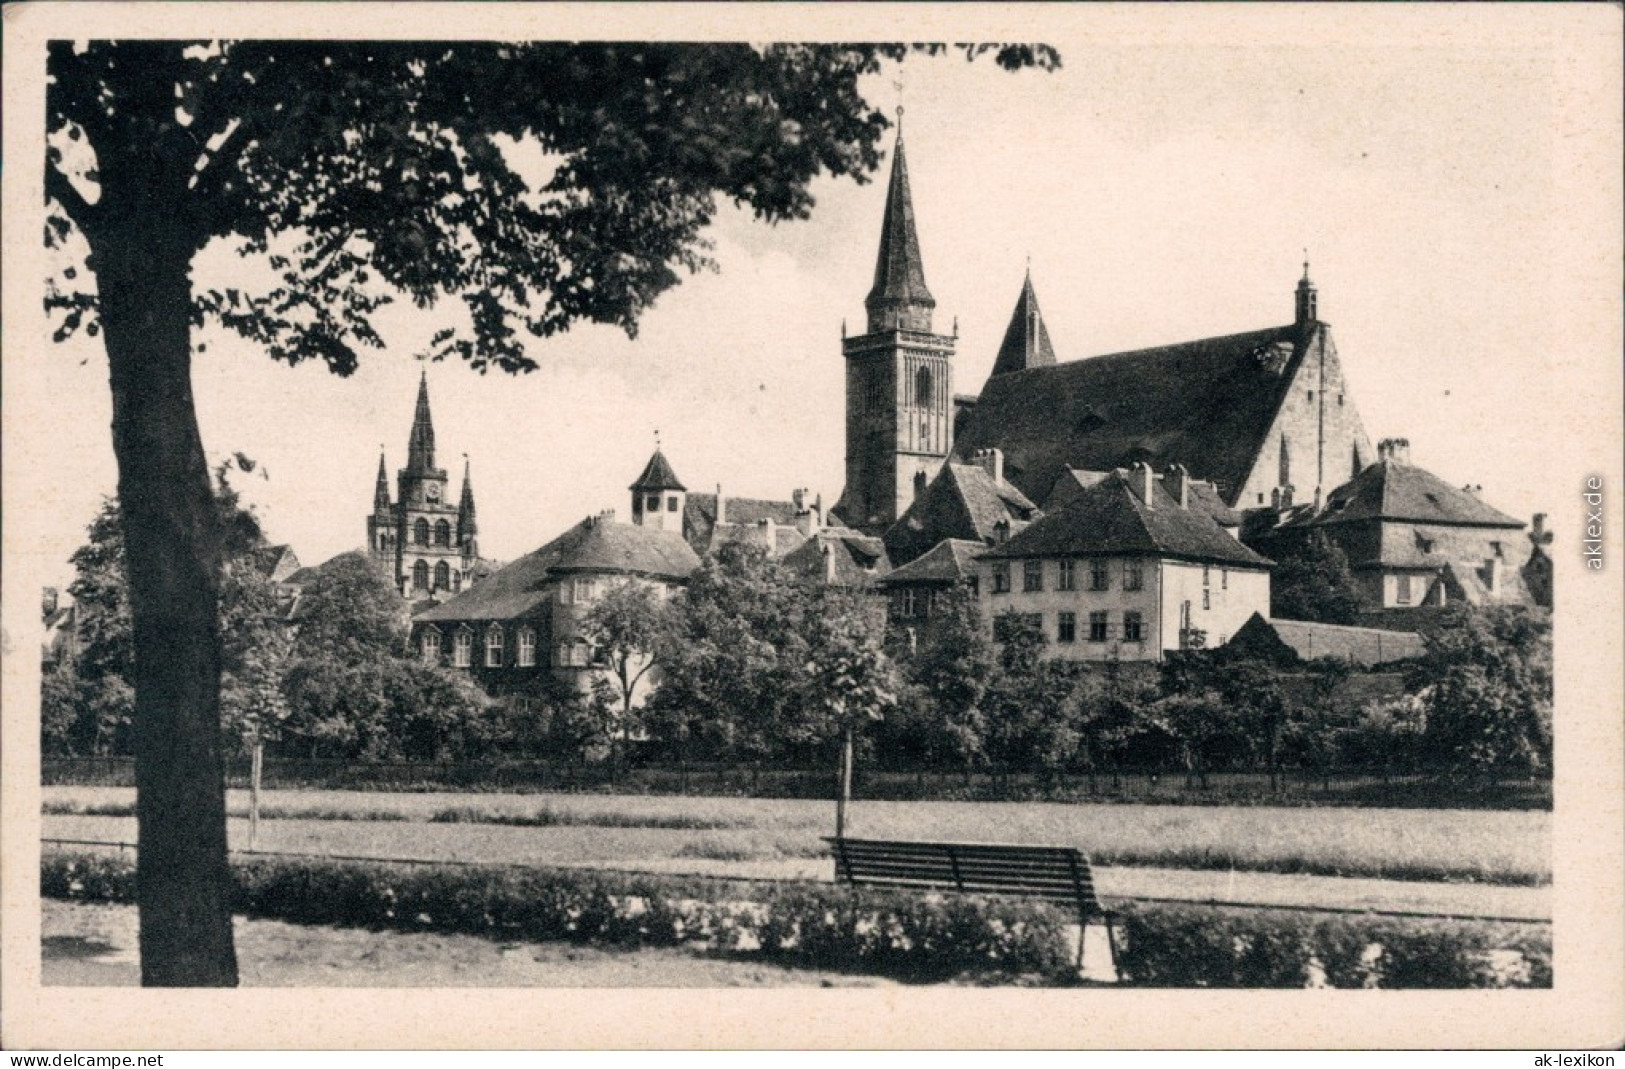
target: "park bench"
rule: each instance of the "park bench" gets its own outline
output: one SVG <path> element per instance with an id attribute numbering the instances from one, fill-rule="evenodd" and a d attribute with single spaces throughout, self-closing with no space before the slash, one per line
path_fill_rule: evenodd
<path id="1" fill-rule="evenodd" d="M 1079 968 L 1083 963 L 1084 935 L 1092 919 L 1104 923 L 1114 966 L 1117 954 L 1114 928 L 1116 915 L 1103 907 L 1095 893 L 1089 860 L 1073 847 L 853 839 L 826 837 L 835 860 L 836 880 L 854 886 L 875 886 L 986 895 L 1031 897 L 1069 903 L 1076 909 L 1079 928 Z"/>

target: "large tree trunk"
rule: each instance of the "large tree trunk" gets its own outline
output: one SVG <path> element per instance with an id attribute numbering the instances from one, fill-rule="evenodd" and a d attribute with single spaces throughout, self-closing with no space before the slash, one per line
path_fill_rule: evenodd
<path id="1" fill-rule="evenodd" d="M 232 933 L 219 704 L 221 649 L 218 621 L 220 535 L 208 470 L 199 436 L 190 381 L 190 245 L 175 230 L 159 199 L 147 192 L 121 221 L 102 230 L 92 242 L 110 370 L 119 496 L 124 521 L 134 643 L 136 707 L 134 731 L 139 849 L 137 881 L 142 982 L 146 986 L 235 986 L 238 980 Z"/>

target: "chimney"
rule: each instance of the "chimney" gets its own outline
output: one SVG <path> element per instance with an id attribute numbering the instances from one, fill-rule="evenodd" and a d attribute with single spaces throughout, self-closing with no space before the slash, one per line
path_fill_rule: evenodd
<path id="1" fill-rule="evenodd" d="M 1154 500 L 1156 477 L 1150 465 L 1142 461 L 1137 461 L 1130 467 L 1127 481 L 1130 489 L 1148 508 L 1155 508 Z"/>
<path id="2" fill-rule="evenodd" d="M 1314 489 L 1313 504 L 1314 511 L 1318 513 L 1322 506 L 1322 488 L 1318 485 Z"/>
<path id="3" fill-rule="evenodd" d="M 722 490 L 721 484 L 717 484 L 716 491 L 716 497 L 715 518 L 714 525 L 719 527 L 726 523 L 726 505 Z"/>
<path id="4" fill-rule="evenodd" d="M 833 547 L 829 541 L 825 540 L 819 543 L 824 560 L 825 581 L 829 584 L 834 585 L 836 578 L 836 566 Z"/>
<path id="5" fill-rule="evenodd" d="M 1379 461 L 1388 461 L 1403 465 L 1410 465 L 1409 442 L 1407 438 L 1388 438 L 1380 441 L 1378 447 Z"/>
<path id="6" fill-rule="evenodd" d="M 56 587 L 47 586 L 43 588 L 42 608 L 45 615 L 49 616 L 57 611 L 59 604 L 59 593 Z M 1543 521 L 1544 517 L 1540 515 L 1537 519 L 1537 528 L 1540 521 Z"/>
<path id="7" fill-rule="evenodd" d="M 763 531 L 764 544 L 770 557 L 775 555 L 776 540 L 775 523 L 771 517 L 765 517 L 758 522 L 758 527 Z"/>
<path id="8" fill-rule="evenodd" d="M 1290 483 L 1281 488 L 1281 508 L 1290 508 L 1293 504 L 1294 488 Z"/>
<path id="9" fill-rule="evenodd" d="M 1278 511 L 1282 506 L 1282 497 L 1280 487 L 1272 488 L 1271 495 L 1271 508 Z"/>
<path id="10" fill-rule="evenodd" d="M 806 492 L 805 488 L 798 488 L 792 491 L 792 501 L 796 513 L 799 514 L 805 510 L 805 504 Z"/>
<path id="11" fill-rule="evenodd" d="M 1170 495 L 1175 499 L 1181 509 L 1189 509 L 1189 500 L 1190 478 L 1187 469 L 1181 464 L 1170 464 L 1165 471 L 1165 485 L 1169 490 Z"/>
<path id="12" fill-rule="evenodd" d="M 1002 451 L 996 447 L 976 450 L 972 456 L 973 463 L 985 470 L 996 483 L 1002 483 L 1004 479 L 1003 468 L 1004 461 Z"/>

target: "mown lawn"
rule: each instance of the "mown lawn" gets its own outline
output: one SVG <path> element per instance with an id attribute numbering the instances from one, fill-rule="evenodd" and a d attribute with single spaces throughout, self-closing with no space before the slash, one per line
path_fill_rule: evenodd
<path id="1" fill-rule="evenodd" d="M 1100 864 L 1525 884 L 1550 883 L 1551 815 L 1541 811 L 1367 809 L 857 801 L 853 806 L 849 833 L 853 836 L 1076 845 Z M 833 809 L 828 802 L 737 798 L 570 795 L 398 794 L 271 790 L 263 795 L 262 848 L 320 853 L 561 864 L 706 858 L 739 861 L 819 857 L 825 853 L 820 837 L 832 833 Z M 45 787 L 46 837 L 134 839 L 129 788 Z M 246 813 L 246 792 L 231 791 L 229 804 L 234 815 Z M 233 820 L 233 845 L 244 845 L 245 821 Z"/>

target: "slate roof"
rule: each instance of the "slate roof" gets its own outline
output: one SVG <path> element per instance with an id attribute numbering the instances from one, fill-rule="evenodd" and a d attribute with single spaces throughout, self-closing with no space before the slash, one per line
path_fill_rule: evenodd
<path id="1" fill-rule="evenodd" d="M 785 566 L 829 585 L 861 590 L 873 587 L 878 579 L 890 572 L 891 564 L 884 544 L 880 538 L 864 535 L 850 528 L 836 527 L 819 530 L 802 545 L 783 559 Z M 829 576 L 829 562 L 834 565 L 834 576 Z M 825 557 L 825 547 L 829 548 L 829 557 Z"/>
<path id="2" fill-rule="evenodd" d="M 1219 483 L 1227 501 L 1232 502 L 1252 468 L 1300 363 L 1322 337 L 1330 347 L 1329 327 L 1316 322 L 1305 328 L 1295 325 L 1032 368 L 990 377 L 956 441 L 956 451 L 963 459 L 979 448 L 998 447 L 1006 454 L 1006 477 L 1031 497 L 1044 496 L 1067 467 L 1108 471 L 1144 459 L 1159 471 L 1171 463 L 1182 463 L 1193 477 Z"/>
<path id="3" fill-rule="evenodd" d="M 661 490 L 686 490 L 659 448 L 657 448 L 638 478 L 629 488 L 634 491 Z"/>
<path id="4" fill-rule="evenodd" d="M 1023 558 L 1101 555 L 1132 555 L 1155 556 L 1263 568 L 1273 563 L 1241 544 L 1204 511 L 1181 508 L 1160 483 L 1155 483 L 1154 508 L 1148 508 L 1120 476 L 1113 475 L 1060 511 L 1048 514 L 1006 542 L 985 552 L 985 558 Z"/>
<path id="5" fill-rule="evenodd" d="M 1280 643 L 1299 659 L 1310 660 L 1329 656 L 1361 665 L 1383 664 L 1422 656 L 1427 651 L 1422 636 L 1414 632 L 1384 630 L 1287 619 L 1266 619 L 1256 612 L 1231 639 L 1229 645 L 1255 645 L 1268 646 Z"/>
<path id="6" fill-rule="evenodd" d="M 1370 465 L 1353 479 L 1330 492 L 1321 511 L 1300 522 L 1317 525 L 1374 520 L 1389 520 L 1436 524 L 1522 528 L 1524 523 L 1493 508 L 1471 493 L 1453 486 L 1424 469 L 1388 459 Z"/>
<path id="7" fill-rule="evenodd" d="M 1081 493 L 1115 476 L 1111 471 L 1093 471 L 1069 468 L 1058 478 L 1044 501 L 1045 511 L 1057 511 L 1078 498 Z M 1230 507 L 1212 484 L 1205 481 L 1192 479 L 1189 485 L 1187 499 L 1190 508 L 1207 513 L 1223 527 L 1241 528 L 1245 514 Z M 1166 476 L 1158 475 L 1159 480 Z"/>
<path id="8" fill-rule="evenodd" d="M 873 284 L 865 303 L 880 301 L 897 302 L 934 306 L 934 301 L 926 285 L 911 199 L 903 138 L 899 135 L 896 142 Z"/>
<path id="9" fill-rule="evenodd" d="M 725 525 L 755 525 L 766 519 L 771 519 L 777 525 L 789 527 L 795 523 L 796 509 L 793 502 L 750 498 L 726 497 Z M 717 497 L 716 493 L 688 493 L 685 499 L 683 522 L 685 535 L 697 553 L 707 552 L 712 545 L 716 523 Z"/>
<path id="10" fill-rule="evenodd" d="M 1031 500 L 1007 480 L 996 482 L 988 471 L 980 465 L 948 461 L 922 493 L 884 534 L 885 546 L 894 560 L 905 561 L 914 559 L 947 537 L 989 543 L 996 537 L 996 527 L 1002 520 L 1010 523 L 1012 531 L 1021 529 L 1038 511 Z"/>
<path id="11" fill-rule="evenodd" d="M 679 534 L 590 516 L 537 550 L 518 559 L 448 601 L 416 615 L 418 621 L 509 619 L 531 614 L 548 599 L 548 584 L 564 574 L 587 573 L 645 576 L 674 581 L 685 579 L 699 564 L 698 558 Z"/>
<path id="12" fill-rule="evenodd" d="M 1055 365 L 1056 360 L 1053 348 L 1041 314 L 1029 271 L 1025 278 L 1023 286 L 1002 342 L 991 374 L 995 376 L 1034 367 Z"/>
<path id="13" fill-rule="evenodd" d="M 944 585 L 960 581 L 972 574 L 971 561 L 986 551 L 987 546 L 982 542 L 959 539 L 945 539 L 920 557 L 891 571 L 878 581 L 880 586 L 888 587 L 918 583 L 923 584 Z"/>

